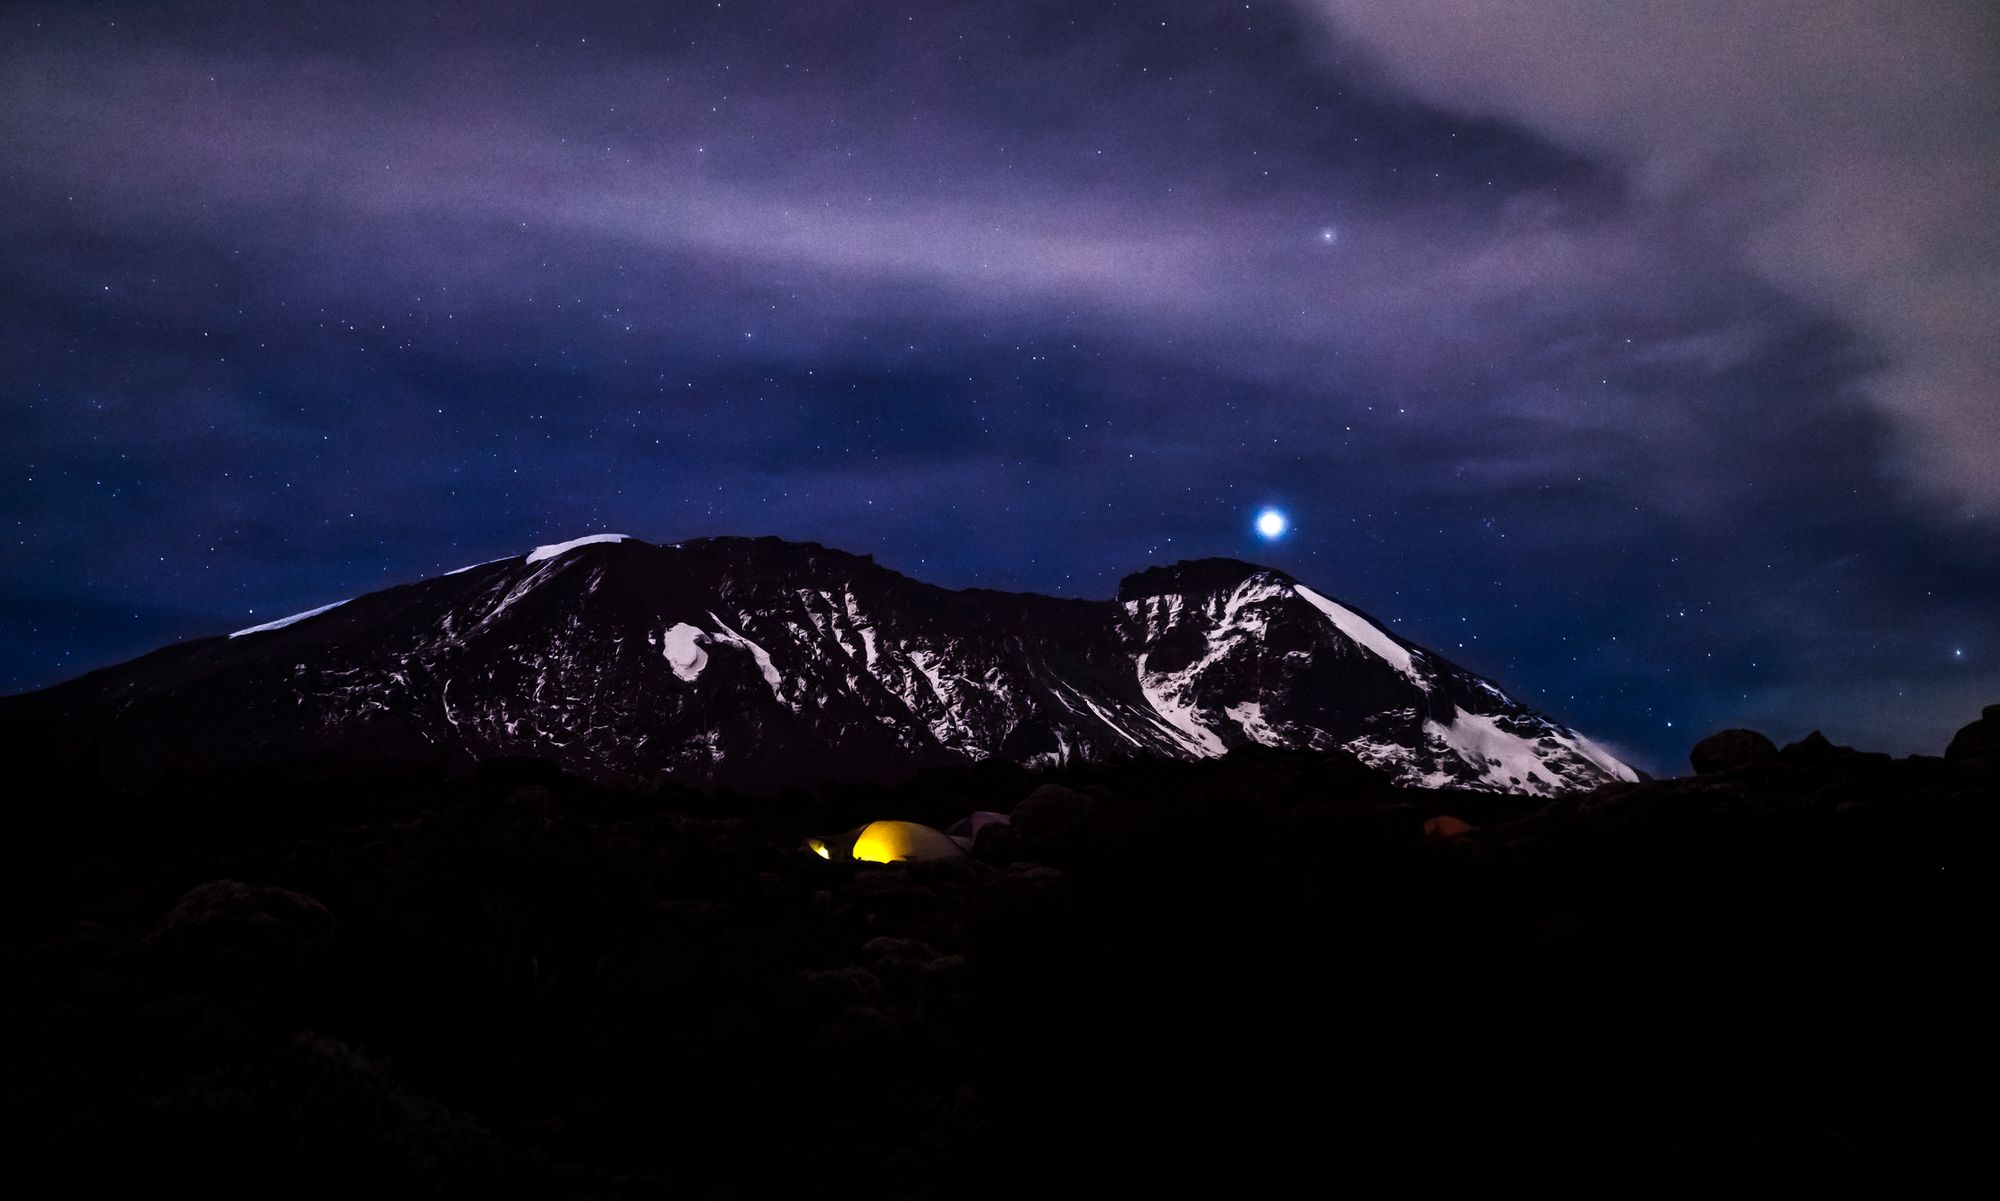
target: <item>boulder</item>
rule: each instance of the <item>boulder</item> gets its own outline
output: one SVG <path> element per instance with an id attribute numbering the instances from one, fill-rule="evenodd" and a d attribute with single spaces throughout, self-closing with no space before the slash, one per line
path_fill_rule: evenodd
<path id="1" fill-rule="evenodd" d="M 877 1003 L 883 991 L 880 977 L 858 965 L 851 964 L 824 970 L 802 970 L 798 976 L 798 992 L 802 1001 L 813 1010 L 827 1014 L 837 1013 L 849 1008 L 871 1006 Z"/>
<path id="2" fill-rule="evenodd" d="M 1839 746 L 1832 743 L 1818 730 L 1813 730 L 1804 738 L 1785 745 L 1780 753 L 1783 759 L 1805 765 L 1825 765 L 1853 752 L 1853 748 Z"/>
<path id="3" fill-rule="evenodd" d="M 1985 706 L 1981 718 L 1965 726 L 1956 733 L 1945 752 L 1945 759 L 1953 761 L 1985 760 L 2000 762 L 2000 704 Z"/>
<path id="4" fill-rule="evenodd" d="M 1734 727 L 1711 735 L 1698 742 L 1690 753 L 1691 766 L 1699 775 L 1724 771 L 1749 764 L 1769 761 L 1778 758 L 1778 749 L 1768 737 L 1757 731 Z"/>
<path id="5" fill-rule="evenodd" d="M 506 823 L 524 832 L 547 833 L 558 824 L 562 811 L 560 804 L 549 788 L 539 785 L 529 785 L 512 790 L 501 805 Z"/>
<path id="6" fill-rule="evenodd" d="M 186 953 L 247 955 L 255 957 L 285 956 L 321 944 L 330 936 L 335 922 L 326 908 L 313 898 L 279 887 L 251 885 L 231 880 L 219 880 L 200 885 L 183 895 L 149 935 L 148 941 L 158 948 Z"/>
<path id="7" fill-rule="evenodd" d="M 1823 771 L 1832 771 L 1844 773 L 1871 772 L 1888 767 L 1893 758 L 1884 752 L 1865 752 L 1849 746 L 1831 743 L 1819 730 L 1814 730 L 1806 738 L 1786 745 L 1780 752 L 1781 759 L 1795 766 Z"/>

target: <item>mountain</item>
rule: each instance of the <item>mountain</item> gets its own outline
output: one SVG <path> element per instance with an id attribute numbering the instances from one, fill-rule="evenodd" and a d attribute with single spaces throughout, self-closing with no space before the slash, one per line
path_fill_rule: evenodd
<path id="1" fill-rule="evenodd" d="M 1348 751 L 1405 785 L 1558 795 L 1637 776 L 1610 754 L 1483 679 L 1280 572 L 1233 560 L 1203 558 L 1128 576 L 1113 602 L 925 585 L 850 553 L 772 538 L 715 538 L 658 546 L 620 535 L 594 535 L 355 598 L 228 635 L 182 643 L 37 693 L 0 700 L 0 717 L 76 743 L 113 775 L 291 759 L 454 766 L 504 754 L 542 757 L 604 782 L 659 778 L 764 790 L 831 779 L 892 779 L 929 767 L 993 759 L 1034 766 L 1126 756 L 1213 757 L 1245 744 Z"/>

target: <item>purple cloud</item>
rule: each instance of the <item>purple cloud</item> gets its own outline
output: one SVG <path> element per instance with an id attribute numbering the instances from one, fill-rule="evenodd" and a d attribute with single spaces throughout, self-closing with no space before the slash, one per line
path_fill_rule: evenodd
<path id="1" fill-rule="evenodd" d="M 1902 433 L 1906 476 L 1949 499 L 1990 514 L 2000 493 L 2000 213 L 2000 19 L 1991 5 L 1964 0 L 1911 4 L 1893 0 L 1784 0 L 1609 4 L 1585 0 L 1492 4 L 1479 0 L 1308 0 L 1340 46 L 1370 51 L 1386 76 L 1441 106 L 1523 122 L 1561 144 L 1619 164 L 1629 177 L 1631 220 L 1692 212 L 1733 259 L 1803 304 L 1835 315 L 1870 337 L 1884 358 L 1865 391 Z"/>

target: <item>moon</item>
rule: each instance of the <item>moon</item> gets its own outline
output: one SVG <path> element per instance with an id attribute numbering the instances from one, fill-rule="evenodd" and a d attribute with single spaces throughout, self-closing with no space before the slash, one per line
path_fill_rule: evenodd
<path id="1" fill-rule="evenodd" d="M 1274 508 L 1267 508 L 1258 513 L 1255 519 L 1255 527 L 1258 534 L 1266 540 L 1274 540 L 1283 536 L 1288 529 L 1289 521 L 1284 513 Z"/>

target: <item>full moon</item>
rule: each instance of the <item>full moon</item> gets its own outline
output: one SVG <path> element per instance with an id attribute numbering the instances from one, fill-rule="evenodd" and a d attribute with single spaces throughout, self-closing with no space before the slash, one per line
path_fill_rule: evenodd
<path id="1" fill-rule="evenodd" d="M 1255 527 L 1260 536 L 1268 540 L 1279 538 L 1286 532 L 1289 523 L 1287 517 L 1279 510 L 1267 508 L 1259 513 L 1255 520 Z"/>

